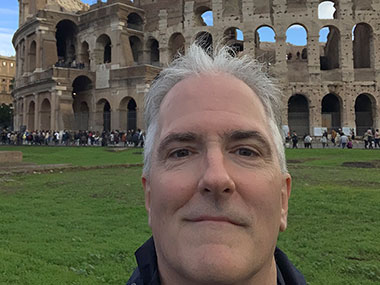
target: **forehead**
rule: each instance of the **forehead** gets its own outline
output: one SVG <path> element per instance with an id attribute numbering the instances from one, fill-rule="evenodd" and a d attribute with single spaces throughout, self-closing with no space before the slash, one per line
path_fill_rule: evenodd
<path id="1" fill-rule="evenodd" d="M 170 131 L 174 127 L 182 127 L 193 124 L 195 126 L 198 121 L 198 128 L 202 131 L 206 120 L 208 124 L 217 123 L 218 127 L 227 127 L 233 129 L 237 128 L 244 129 L 248 128 L 253 129 L 260 127 L 266 128 L 268 125 L 265 111 L 263 105 L 258 97 L 252 89 L 242 81 L 230 75 L 221 73 L 222 74 L 202 74 L 189 77 L 176 84 L 168 93 L 165 97 L 161 105 L 158 119 L 160 131 Z M 230 119 L 221 122 L 221 118 Z"/>

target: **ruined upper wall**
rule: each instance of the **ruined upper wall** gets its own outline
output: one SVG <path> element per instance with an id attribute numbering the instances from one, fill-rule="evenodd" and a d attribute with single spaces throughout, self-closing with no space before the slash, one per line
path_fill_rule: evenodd
<path id="1" fill-rule="evenodd" d="M 160 10 L 166 10 L 168 14 L 168 26 L 172 26 L 183 22 L 184 0 L 164 0 L 156 1 L 152 2 L 152 0 L 140 0 L 140 7 L 144 9 L 146 13 L 146 19 L 145 31 L 150 32 L 154 31 L 158 29 L 159 20 L 159 16 Z"/>
<path id="2" fill-rule="evenodd" d="M 84 11 L 89 9 L 89 5 L 84 3 L 79 0 L 47 0 L 46 6 L 46 9 L 52 10 L 56 10 L 56 8 L 63 12 L 73 12 Z"/>

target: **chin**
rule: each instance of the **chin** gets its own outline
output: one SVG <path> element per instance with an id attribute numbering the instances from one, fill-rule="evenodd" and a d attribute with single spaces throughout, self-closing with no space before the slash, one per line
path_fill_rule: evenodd
<path id="1" fill-rule="evenodd" d="M 230 246 L 223 244 L 207 244 L 193 250 L 187 255 L 185 267 L 187 270 L 188 276 L 196 276 L 197 278 L 196 283 L 201 284 L 201 283 L 208 284 L 229 284 L 238 283 L 252 275 L 255 266 L 249 262 L 244 255 L 240 254 L 241 252 Z"/>

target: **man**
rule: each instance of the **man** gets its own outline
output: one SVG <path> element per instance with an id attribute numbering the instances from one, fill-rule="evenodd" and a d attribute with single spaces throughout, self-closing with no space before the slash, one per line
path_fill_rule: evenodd
<path id="1" fill-rule="evenodd" d="M 340 142 L 343 149 L 345 148 L 348 142 L 348 138 L 343 132 L 340 138 Z"/>
<path id="2" fill-rule="evenodd" d="M 294 130 L 291 139 L 292 137 L 292 146 L 293 150 L 294 148 L 298 148 L 297 145 L 298 141 L 298 137 L 295 131 Z"/>
<path id="3" fill-rule="evenodd" d="M 136 253 L 138 267 L 126 284 L 306 284 L 303 277 L 280 250 L 276 248 L 278 234 L 287 228 L 288 200 L 291 188 L 291 178 L 287 171 L 280 127 L 281 93 L 263 73 L 254 61 L 247 57 L 233 58 L 227 48 L 215 52 L 212 58 L 198 46 L 192 44 L 186 56 L 179 58 L 156 79 L 146 97 L 145 112 L 147 127 L 142 181 L 145 194 L 145 203 L 153 236 Z"/>

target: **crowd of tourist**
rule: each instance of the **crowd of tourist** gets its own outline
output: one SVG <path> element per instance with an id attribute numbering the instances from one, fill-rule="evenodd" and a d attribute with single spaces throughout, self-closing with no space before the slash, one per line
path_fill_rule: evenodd
<path id="1" fill-rule="evenodd" d="M 101 132 L 97 131 L 74 131 L 64 130 L 58 131 L 42 130 L 21 132 L 2 130 L 0 132 L 0 143 L 10 145 L 52 145 L 75 146 L 111 146 L 134 147 L 144 147 L 145 133 L 139 129 L 138 130 L 118 131 L 119 130 Z M 286 137 L 286 147 L 297 148 L 303 143 L 304 148 L 312 148 L 314 141 L 320 142 L 323 148 L 331 146 L 345 148 L 353 148 L 353 141 L 359 142 L 363 140 L 365 149 L 380 148 L 380 134 L 379 129 L 374 130 L 369 128 L 361 138 L 355 137 L 353 130 L 350 135 L 346 135 L 341 129 L 331 131 L 331 133 L 324 132 L 322 136 L 316 139 L 309 134 L 305 134 L 301 137 L 294 131 Z"/>
<path id="2" fill-rule="evenodd" d="M 330 134 L 326 131 L 323 132 L 320 142 L 323 148 L 329 147 L 329 144 L 335 147 L 347 148 L 349 149 L 353 148 L 353 143 L 354 141 L 358 142 L 363 141 L 364 143 L 364 148 L 367 149 L 380 148 L 380 134 L 379 129 L 373 130 L 375 129 L 368 128 L 361 138 L 356 137 L 354 130 L 351 130 L 350 134 L 345 134 L 340 128 L 336 130 L 333 129 Z M 291 135 L 290 132 L 286 138 L 287 146 L 293 148 L 298 148 L 301 139 L 294 130 Z M 312 148 L 313 138 L 308 134 L 303 134 L 302 141 L 305 148 Z"/>
<path id="3" fill-rule="evenodd" d="M 55 131 L 43 130 L 19 132 L 2 130 L 0 134 L 0 144 L 17 145 L 48 145 L 79 146 L 105 146 L 144 147 L 145 133 L 139 129 L 137 130 L 129 130 L 126 132 L 122 132 L 117 130 L 113 131 L 105 131 L 101 132 L 95 131 L 67 131 L 69 130 Z"/>

